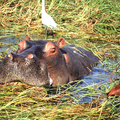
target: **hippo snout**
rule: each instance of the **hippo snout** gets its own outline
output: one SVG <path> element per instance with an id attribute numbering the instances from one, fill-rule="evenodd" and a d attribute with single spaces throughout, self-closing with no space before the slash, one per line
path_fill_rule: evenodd
<path id="1" fill-rule="evenodd" d="M 35 55 L 31 54 L 30 54 L 26 57 L 24 58 L 16 54 L 12 53 L 10 53 L 2 62 L 0 65 L 0 83 L 10 82 L 15 81 L 19 79 L 19 80 L 24 82 L 30 85 L 39 86 L 47 85 L 51 84 L 51 80 L 49 75 L 48 74 L 47 66 L 45 62 L 43 60 L 39 60 Z M 8 77 L 8 75 L 10 72 L 11 74 Z M 6 79 L 7 76 L 7 81 L 5 81 Z"/>

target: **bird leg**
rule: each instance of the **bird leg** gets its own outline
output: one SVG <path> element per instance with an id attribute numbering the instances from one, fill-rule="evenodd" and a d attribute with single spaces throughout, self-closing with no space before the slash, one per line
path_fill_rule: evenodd
<path id="1" fill-rule="evenodd" d="M 53 39 L 56 33 L 51 29 L 52 30 L 48 30 L 47 33 L 48 36 L 51 35 Z"/>
<path id="2" fill-rule="evenodd" d="M 51 35 L 52 35 L 52 38 L 54 38 L 54 37 L 56 33 L 55 34 L 51 28 L 50 32 L 47 28 L 47 26 L 45 26 L 45 40 L 47 40 L 48 36 Z"/>
<path id="3" fill-rule="evenodd" d="M 45 40 L 47 40 L 47 25 L 45 28 Z"/>
<path id="4" fill-rule="evenodd" d="M 52 30 L 51 34 L 52 36 L 53 39 L 57 33 Z"/>
<path id="5" fill-rule="evenodd" d="M 54 33 L 52 29 L 52 33 L 50 34 L 52 34 L 52 38 L 54 38 Z"/>

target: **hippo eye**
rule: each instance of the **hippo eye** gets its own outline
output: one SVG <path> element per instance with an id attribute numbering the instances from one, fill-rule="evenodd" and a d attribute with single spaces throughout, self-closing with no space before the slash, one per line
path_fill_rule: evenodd
<path id="1" fill-rule="evenodd" d="M 55 45 L 53 43 L 49 42 L 47 43 L 46 43 L 43 51 L 47 53 L 54 53 L 56 49 Z"/>

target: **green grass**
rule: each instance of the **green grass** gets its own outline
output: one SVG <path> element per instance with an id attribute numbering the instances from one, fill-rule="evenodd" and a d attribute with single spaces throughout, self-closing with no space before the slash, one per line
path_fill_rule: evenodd
<path id="1" fill-rule="evenodd" d="M 77 85 L 81 83 L 79 81 L 73 85 L 61 86 L 55 91 L 51 89 L 46 89 L 42 87 L 34 87 L 27 85 L 23 83 L 14 84 L 12 83 L 4 85 L 0 85 L 0 119 L 25 120 L 43 120 L 41 119 L 50 120 L 58 120 L 62 119 L 69 120 L 75 120 L 84 119 L 88 120 L 93 119 L 116 119 L 120 117 L 120 102 L 119 104 L 120 97 L 116 98 L 107 98 L 105 95 L 112 87 L 118 84 L 117 77 L 120 73 L 119 61 L 120 59 L 120 10 L 120 2 L 116 2 L 116 0 L 53 0 L 46 0 L 46 12 L 53 17 L 58 25 L 57 29 L 54 30 L 57 34 L 54 41 L 60 37 L 65 37 L 67 45 L 72 43 L 83 48 L 90 50 L 101 59 L 101 67 L 102 69 L 106 68 L 109 73 L 111 74 L 115 73 L 115 79 L 110 79 L 110 82 L 107 84 L 98 85 L 94 83 L 91 85 L 81 86 Z M 6 0 L 1 0 L 0 5 L 0 32 L 1 36 L 0 38 L 5 37 L 15 36 L 21 40 L 27 32 L 27 28 L 32 39 L 35 39 L 34 35 L 40 36 L 44 33 L 45 29 L 42 24 L 41 17 L 41 6 L 42 0 Z M 4 57 L 9 50 L 13 51 L 17 49 L 17 45 L 10 42 L 11 47 L 4 52 L 1 57 Z M 77 103 L 78 101 L 83 99 L 85 97 L 89 97 L 93 100 L 89 103 Z M 0 46 L 4 45 L 2 44 L 9 45 L 4 43 L 0 43 Z M 52 39 L 49 35 L 48 40 Z M 54 94 L 51 93 L 54 92 Z"/>
<path id="2" fill-rule="evenodd" d="M 78 92 L 88 92 L 88 94 L 80 94 L 79 97 L 91 96 L 94 99 L 89 103 L 84 103 L 80 104 L 76 103 L 73 103 L 73 99 L 77 101 L 77 94 L 75 99 L 75 92 L 72 92 L 73 89 L 77 88 L 75 85 L 71 86 L 68 85 L 67 89 L 69 89 L 69 91 L 65 90 L 61 91 L 60 90 L 58 94 L 52 94 L 54 95 L 47 94 L 47 89 L 46 89 L 42 87 L 32 87 L 22 83 L 18 83 L 17 85 L 7 84 L 9 85 L 1 85 L 0 94 L 0 118 L 5 119 L 15 119 L 13 120 L 22 119 L 37 119 L 48 119 L 52 120 L 61 119 L 97 119 L 114 118 L 120 115 L 120 111 L 119 108 L 120 104 L 119 102 L 120 98 L 119 97 L 116 101 L 114 97 L 106 99 L 105 95 L 100 95 L 99 93 L 103 90 L 105 91 L 107 85 L 105 85 L 101 86 L 101 91 L 97 89 L 95 89 L 95 85 L 88 86 L 79 88 L 79 91 L 75 91 Z"/>
<path id="3" fill-rule="evenodd" d="M 75 36 L 77 31 L 77 36 L 81 34 L 82 31 L 89 33 L 93 33 L 106 34 L 114 34 L 120 32 L 120 11 L 119 6 L 120 8 L 120 3 L 115 0 L 87 0 L 83 1 L 75 0 L 71 1 L 67 0 L 60 0 L 62 1 L 56 0 L 48 1 L 46 0 L 46 10 L 48 14 L 52 16 L 58 25 L 57 31 L 66 32 L 71 36 L 71 34 Z M 7 2 L 4 1 L 0 3 L 0 11 L 1 11 L 0 15 L 1 19 L 0 24 L 2 29 L 0 30 L 5 31 L 7 31 L 5 29 L 9 30 L 9 32 L 23 32 L 27 31 L 27 29 L 33 32 L 42 32 L 41 11 L 41 2 L 43 1 L 37 0 L 30 1 L 24 0 L 26 1 L 17 0 L 19 1 L 13 0 L 7 0 Z"/>

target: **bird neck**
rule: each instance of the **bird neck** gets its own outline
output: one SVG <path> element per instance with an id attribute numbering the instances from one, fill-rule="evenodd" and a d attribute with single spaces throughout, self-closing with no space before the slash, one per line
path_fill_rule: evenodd
<path id="1" fill-rule="evenodd" d="M 45 0 L 42 0 L 42 12 L 45 12 Z"/>

